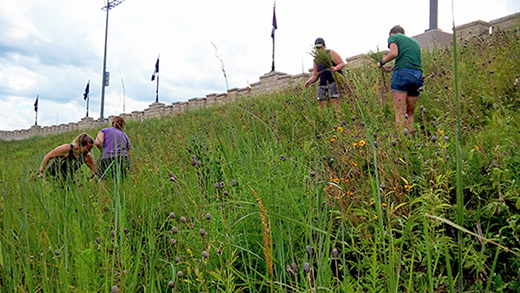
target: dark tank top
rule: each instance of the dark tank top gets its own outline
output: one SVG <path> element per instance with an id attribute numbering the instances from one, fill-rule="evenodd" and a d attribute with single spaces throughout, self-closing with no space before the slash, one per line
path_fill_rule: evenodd
<path id="1" fill-rule="evenodd" d="M 320 81 L 320 86 L 330 84 L 335 81 L 332 72 L 326 66 L 322 64 L 316 63 L 317 68 L 319 73 Z M 330 58 L 330 50 L 325 51 L 329 56 Z M 343 74 L 342 70 L 338 70 L 339 74 Z M 335 66 L 338 64 L 335 64 L 331 59 L 333 66 Z"/>
<path id="2" fill-rule="evenodd" d="M 70 144 L 70 151 L 66 157 L 60 157 L 54 158 L 53 162 L 49 165 L 47 173 L 55 177 L 61 176 L 64 179 L 68 177 L 73 178 L 74 172 L 78 170 L 84 162 L 85 158 L 85 155 L 81 153 L 79 157 L 74 156 L 73 144 Z"/>

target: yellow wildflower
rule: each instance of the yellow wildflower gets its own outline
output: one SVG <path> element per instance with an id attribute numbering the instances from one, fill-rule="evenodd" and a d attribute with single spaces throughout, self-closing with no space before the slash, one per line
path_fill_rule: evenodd
<path id="1" fill-rule="evenodd" d="M 367 143 L 363 140 L 362 140 L 360 141 L 359 142 L 359 146 L 361 147 L 365 145 Z"/>
<path id="2" fill-rule="evenodd" d="M 352 161 L 351 163 L 355 166 L 356 166 L 357 168 L 358 164 Z"/>
<path id="3" fill-rule="evenodd" d="M 332 137 L 331 142 L 333 142 L 337 139 L 333 138 Z"/>
<path id="4" fill-rule="evenodd" d="M 341 132 L 343 132 L 343 128 L 342 127 L 338 127 L 337 130 Z"/>
<path id="5" fill-rule="evenodd" d="M 338 183 L 340 182 L 339 178 L 335 178 L 334 180 L 333 178 L 333 182 Z"/>
<path id="6" fill-rule="evenodd" d="M 353 145 L 355 148 L 358 144 L 357 143 L 353 143 Z"/>
<path id="7" fill-rule="evenodd" d="M 385 203 L 380 204 L 384 207 L 386 207 L 388 205 Z"/>

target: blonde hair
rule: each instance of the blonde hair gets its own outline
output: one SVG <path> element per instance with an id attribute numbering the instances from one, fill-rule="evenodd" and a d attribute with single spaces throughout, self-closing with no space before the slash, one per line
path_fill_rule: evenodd
<path id="1" fill-rule="evenodd" d="M 126 125 L 126 122 L 124 118 L 120 116 L 115 116 L 112 121 L 112 126 L 122 131 L 123 131 Z"/>
<path id="2" fill-rule="evenodd" d="M 72 143 L 74 149 L 78 150 L 80 146 L 86 146 L 90 144 L 93 144 L 94 142 L 93 138 L 91 137 L 86 133 L 82 133 L 75 138 Z"/>

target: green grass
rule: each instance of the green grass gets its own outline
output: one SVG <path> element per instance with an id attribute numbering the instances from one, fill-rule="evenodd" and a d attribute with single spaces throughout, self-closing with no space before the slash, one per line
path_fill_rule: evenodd
<path id="1" fill-rule="evenodd" d="M 137 122 L 128 120 L 127 129 L 133 148 L 132 171 L 127 181 L 105 184 L 111 201 L 104 204 L 98 182 L 87 180 L 88 168 L 84 167 L 78 183 L 61 186 L 47 180 L 37 180 L 35 172 L 45 154 L 55 146 L 72 141 L 78 132 L 0 143 L 0 292 L 21 292 L 110 292 L 114 285 L 122 292 L 381 292 L 513 292 L 520 288 L 520 192 L 518 183 L 520 175 L 520 115 L 516 114 L 520 103 L 520 85 L 514 85 L 520 66 L 520 38 L 513 33 L 498 32 L 489 39 L 476 39 L 459 44 L 456 54 L 459 67 L 460 115 L 457 114 L 452 49 L 423 52 L 424 73 L 427 77 L 416 114 L 416 134 L 405 135 L 394 128 L 390 93 L 380 89 L 390 84 L 390 74 L 382 74 L 373 64 L 347 71 L 345 77 L 354 92 L 341 100 L 341 116 L 332 107 L 320 108 L 315 101 L 315 89 L 296 88 L 286 93 L 241 98 L 232 103 L 190 111 L 181 115 Z M 457 118 L 461 123 L 460 148 L 463 209 L 457 207 Z M 99 151 L 94 150 L 93 157 L 100 158 Z M 88 132 L 95 136 L 98 128 Z"/>

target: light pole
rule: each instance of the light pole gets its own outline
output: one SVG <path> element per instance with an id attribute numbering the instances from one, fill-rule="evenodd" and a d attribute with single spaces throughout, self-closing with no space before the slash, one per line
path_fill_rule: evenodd
<path id="1" fill-rule="evenodd" d="M 102 83 L 101 102 L 100 113 L 100 117 L 99 121 L 100 123 L 104 122 L 104 99 L 105 93 L 106 79 L 107 81 L 106 74 L 107 74 L 106 69 L 107 44 L 108 30 L 108 28 L 109 10 L 115 7 L 125 1 L 126 0 L 107 0 L 107 5 L 102 8 L 102 10 L 106 10 L 106 29 L 105 33 L 104 54 L 103 68 Z"/>

